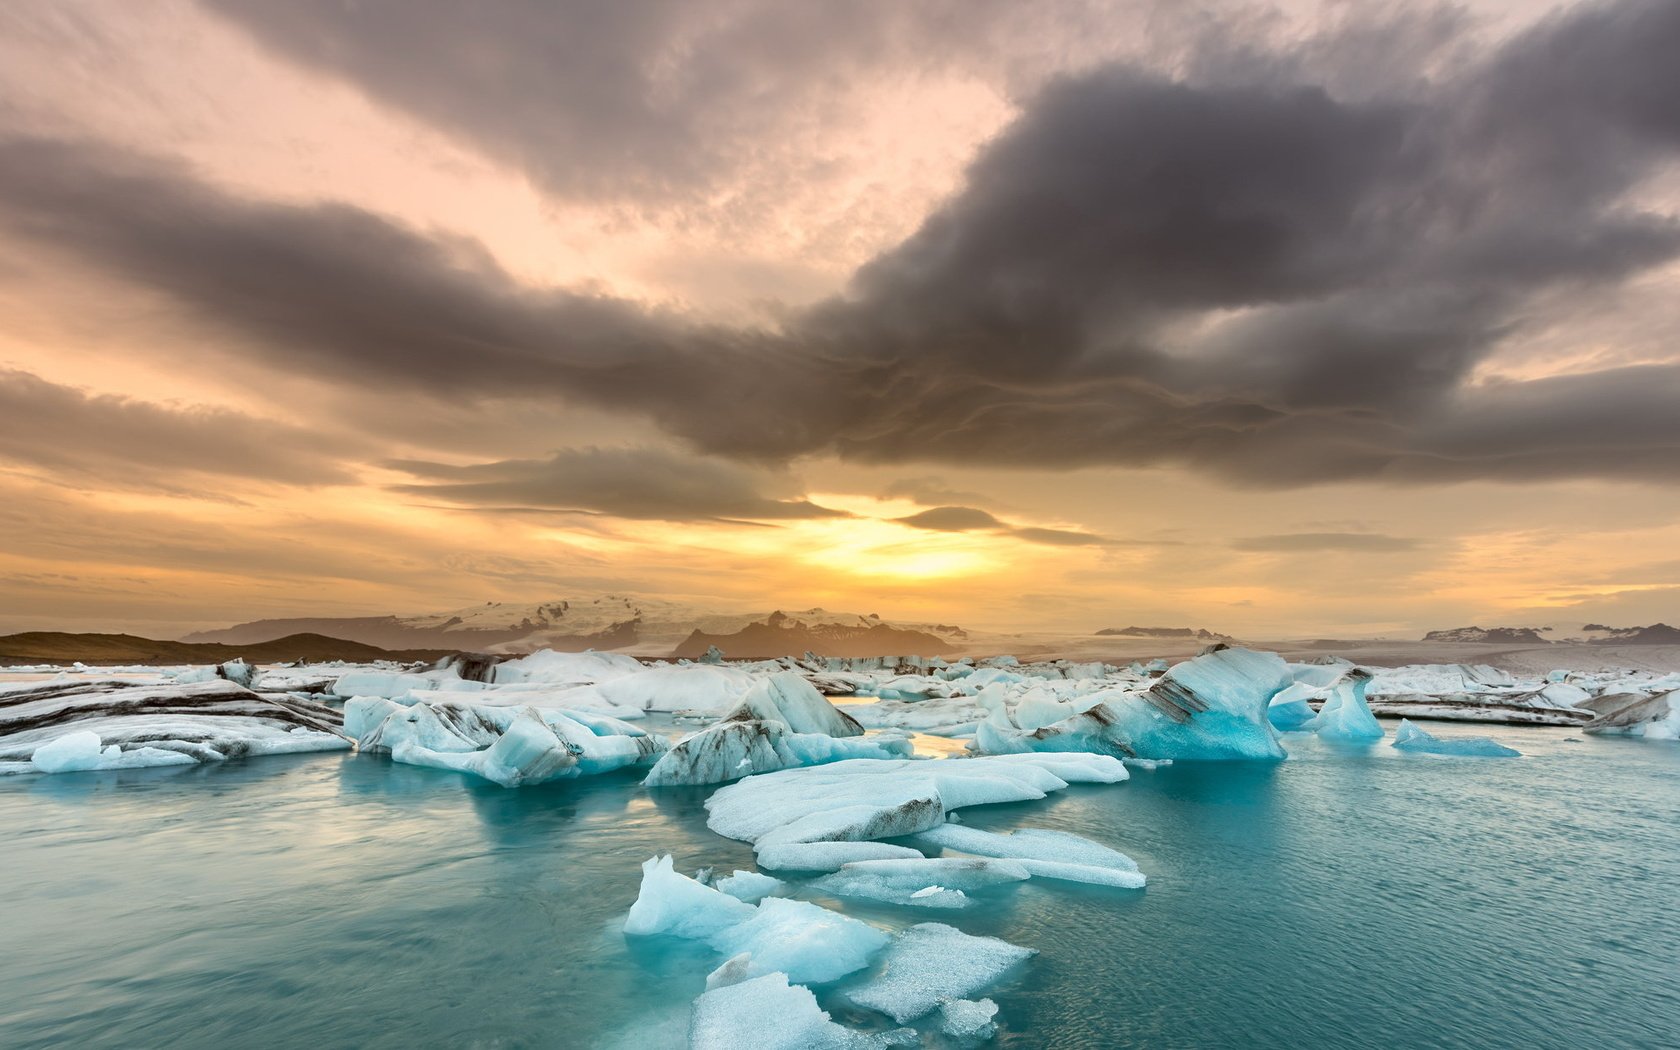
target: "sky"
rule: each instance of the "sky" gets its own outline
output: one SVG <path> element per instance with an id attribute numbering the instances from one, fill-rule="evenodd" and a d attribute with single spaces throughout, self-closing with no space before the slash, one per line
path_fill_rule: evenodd
<path id="1" fill-rule="evenodd" d="M 261 617 L 378 615 L 629 592 L 733 610 L 815 607 L 996 629 L 1089 631 L 1128 624 L 1196 626 L 1252 637 L 1408 635 L 1456 625 L 1640 624 L 1680 617 L 1680 26 L 1673 0 L 1419 4 L 956 0 L 637 2 L 262 0 L 15 0 L 0 7 L 0 629 L 128 630 L 159 637 Z"/>

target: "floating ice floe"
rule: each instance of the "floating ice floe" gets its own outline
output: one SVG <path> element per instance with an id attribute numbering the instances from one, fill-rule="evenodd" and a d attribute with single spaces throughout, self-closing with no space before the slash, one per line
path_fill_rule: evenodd
<path id="1" fill-rule="evenodd" d="M 641 889 L 625 921 L 624 932 L 630 936 L 669 935 L 702 941 L 727 957 L 750 954 L 746 970 L 753 975 L 780 972 L 796 983 L 828 983 L 865 968 L 888 942 L 890 935 L 876 927 L 809 902 L 769 896 L 754 906 L 675 871 L 671 856 L 667 855 L 644 862 Z"/>
<path id="2" fill-rule="evenodd" d="M 57 680 L 7 690 L 0 708 L 0 773 L 56 772 L 215 762 L 237 757 L 348 749 L 352 744 L 341 732 L 342 715 L 327 706 L 282 694 L 258 694 L 230 680 L 215 678 L 200 682 L 135 684 L 121 681 Z"/>
<path id="3" fill-rule="evenodd" d="M 974 747 L 983 754 L 1003 754 L 1042 751 L 1086 751 L 1128 757 L 1180 759 L 1282 759 L 1285 753 L 1267 716 L 1270 699 L 1293 683 L 1289 667 L 1278 655 L 1237 648 L 1218 647 L 1173 667 L 1139 693 L 1116 688 L 1088 698 L 1089 705 L 1060 721 L 1028 730 L 1015 723 L 1006 712 L 996 707 L 977 728 Z"/>
<path id="4" fill-rule="evenodd" d="M 345 705 L 345 729 L 356 737 L 363 752 L 388 752 L 396 762 L 470 773 L 507 787 L 540 783 L 557 778 L 600 774 L 647 762 L 666 748 L 664 739 L 621 720 L 587 711 L 484 705 L 463 700 L 405 704 L 378 698 L 354 698 Z"/>
<path id="5" fill-rule="evenodd" d="M 1520 757 L 1521 752 L 1505 746 L 1486 736 L 1440 738 L 1426 732 L 1407 719 L 1402 719 L 1391 746 L 1397 749 L 1413 752 L 1442 755 L 1474 757 Z"/>
<path id="6" fill-rule="evenodd" d="M 757 682 L 722 721 L 683 738 L 659 759 L 643 783 L 649 786 L 693 785 L 721 783 L 754 774 L 850 759 L 909 757 L 910 742 L 900 735 L 862 739 L 863 729 L 854 719 L 839 711 L 799 674 L 785 670 Z"/>
<path id="7" fill-rule="evenodd" d="M 1037 799 L 1075 783 L 1119 783 L 1129 776 L 1123 764 L 1111 756 L 1070 752 L 924 760 L 853 760 L 750 777 L 716 791 L 706 802 L 709 828 L 728 837 L 753 843 L 760 867 L 771 870 L 835 871 L 848 862 L 888 858 L 923 859 L 920 851 L 874 840 L 914 834 L 941 825 L 949 812 L 965 806 Z"/>
<path id="8" fill-rule="evenodd" d="M 1032 875 L 1025 867 L 1012 861 L 981 858 L 925 858 L 917 857 L 852 862 L 807 884 L 810 890 L 826 895 L 874 900 L 905 906 L 936 908 L 964 908 L 975 902 L 968 894 L 981 889 L 1025 881 Z"/>
<path id="9" fill-rule="evenodd" d="M 923 923 L 900 932 L 886 952 L 880 973 L 859 987 L 847 991 L 847 997 L 855 1004 L 886 1014 L 901 1025 L 926 1015 L 950 1001 L 967 998 L 993 985 L 1017 965 L 1037 953 L 1034 949 L 1016 946 L 995 938 L 973 936 L 941 923 Z"/>
<path id="10" fill-rule="evenodd" d="M 983 857 L 1003 858 L 1034 876 L 1126 888 L 1143 888 L 1146 878 L 1132 859 L 1124 854 L 1079 835 L 1051 830 L 1023 828 L 1008 834 L 998 834 L 951 823 L 945 823 L 910 837 L 915 844 L 948 849 Z"/>
<path id="11" fill-rule="evenodd" d="M 963 1039 L 976 1040 L 989 1039 L 996 1031 L 996 1025 L 993 1020 L 998 1010 L 997 1004 L 989 999 L 974 1000 L 954 999 L 944 1002 L 940 1009 L 940 1029 L 943 1033 Z"/>
<path id="12" fill-rule="evenodd" d="M 712 988 L 696 999 L 692 1007 L 689 1037 L 690 1050 L 859 1050 L 919 1045 L 921 1041 L 914 1031 L 905 1029 L 884 1033 L 863 1033 L 841 1026 L 819 1007 L 813 993 L 807 988 L 790 983 L 787 974 L 773 973 Z"/>

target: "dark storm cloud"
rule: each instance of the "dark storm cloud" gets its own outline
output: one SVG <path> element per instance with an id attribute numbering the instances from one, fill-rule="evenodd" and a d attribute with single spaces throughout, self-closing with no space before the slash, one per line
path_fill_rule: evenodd
<path id="1" fill-rule="evenodd" d="M 1420 545 L 1416 539 L 1371 533 L 1329 532 L 1313 532 L 1267 535 L 1244 538 L 1232 542 L 1231 546 L 1240 551 L 1268 553 L 1317 553 L 1326 552 L 1389 553 L 1416 550 Z"/>
<path id="2" fill-rule="evenodd" d="M 589 448 L 561 450 L 547 460 L 514 460 L 463 466 L 399 460 L 387 464 L 425 480 L 397 487 L 399 491 L 461 505 L 515 511 L 570 511 L 606 514 L 624 518 L 673 521 L 784 520 L 844 517 L 845 512 L 822 507 L 802 498 L 776 498 L 764 493 L 765 486 L 787 481 L 729 462 L 689 456 L 652 448 Z"/>
<path id="3" fill-rule="evenodd" d="M 569 0 L 484 0 L 466 5 L 448 0 L 297 0 L 279 5 L 252 0 L 206 0 L 205 6 L 248 30 L 256 40 L 288 60 L 346 80 L 372 95 L 520 168 L 549 190 L 572 198 L 626 199 L 635 204 L 694 199 L 803 131 L 818 132 L 846 115 L 847 88 L 993 57 L 995 37 L 1021 36 L 1023 27 L 1043 20 L 1009 0 L 850 0 L 736 0 L 727 4 L 698 4 L 682 0 Z M 1057 13 L 1092 18 L 1105 5 L 1077 3 Z M 807 151 L 806 165 L 821 168 L 821 151 Z"/>
<path id="4" fill-rule="evenodd" d="M 1127 544 L 1084 531 L 1014 526 L 981 509 L 955 505 L 937 507 L 894 520 L 901 524 L 926 530 L 950 532 L 987 531 L 1010 536 L 1030 542 L 1056 546 L 1118 546 Z"/>
<path id="5" fill-rule="evenodd" d="M 610 299 L 521 287 L 474 246 L 420 233 L 355 208 L 245 202 L 169 168 L 89 146 L 18 140 L 0 148 L 0 221 L 51 249 L 149 287 L 214 320 L 273 363 L 446 398 L 565 397 L 646 417 L 705 452 L 766 463 L 825 452 L 867 462 L 937 462 L 1010 466 L 1183 465 L 1258 487 L 1372 478 L 1397 482 L 1578 476 L 1673 477 L 1680 432 L 1673 365 L 1507 384 L 1473 385 L 1471 371 L 1496 348 L 1520 353 L 1525 305 L 1549 291 L 1602 289 L 1680 256 L 1680 226 L 1672 215 L 1640 209 L 1635 192 L 1675 162 L 1680 136 L 1680 4 L 1637 0 L 1576 10 L 1520 35 L 1481 61 L 1381 92 L 1329 91 L 1308 71 L 1325 63 L 1282 50 L 1213 78 L 1176 80 L 1109 66 L 1051 84 L 973 162 L 965 186 L 906 240 L 860 270 L 847 294 L 790 318 L 779 331 L 705 327 Z M 320 51 L 376 61 L 333 37 Z"/>
<path id="6" fill-rule="evenodd" d="M 55 384 L 26 372 L 0 369 L 0 457 L 76 480 L 97 479 L 111 484 L 177 487 L 185 484 L 183 473 L 305 485 L 331 484 L 353 480 L 341 467 L 342 457 L 359 450 L 303 429 L 218 408 L 178 408 L 112 395 L 91 396 L 74 388 Z"/>

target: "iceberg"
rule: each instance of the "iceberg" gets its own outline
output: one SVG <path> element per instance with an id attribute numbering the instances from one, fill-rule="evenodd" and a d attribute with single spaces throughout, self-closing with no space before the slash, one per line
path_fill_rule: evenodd
<path id="1" fill-rule="evenodd" d="M 1288 664 L 1275 654 L 1216 645 L 1199 656 L 1172 667 L 1140 693 L 1115 688 L 1096 695 L 1094 704 L 1067 718 L 1032 730 L 1022 728 L 997 709 L 976 728 L 975 749 L 987 755 L 1046 751 L 1085 751 L 1116 756 L 1158 759 L 1281 759 L 1286 756 L 1267 714 L 1270 700 L 1294 682 Z"/>
<path id="2" fill-rule="evenodd" d="M 943 823 L 950 811 L 967 806 L 1037 799 L 1074 783 L 1120 783 L 1129 777 L 1124 765 L 1112 756 L 1067 753 L 1010 755 L 934 760 L 884 760 L 856 759 L 750 777 L 718 790 L 706 802 L 709 828 L 727 837 L 753 843 L 761 868 L 834 871 L 846 862 L 883 857 L 920 858 L 918 851 L 872 840 L 915 834 Z"/>
<path id="3" fill-rule="evenodd" d="M 915 844 L 953 850 L 983 857 L 1006 858 L 1030 875 L 1125 888 L 1143 888 L 1146 878 L 1131 857 L 1076 834 L 1042 829 L 1019 829 L 1007 836 L 951 823 L 945 823 L 910 837 Z"/>
<path id="4" fill-rule="evenodd" d="M 672 857 L 667 855 L 644 862 L 642 887 L 623 925 L 626 935 L 664 934 L 699 940 L 727 956 L 750 955 L 747 970 L 756 975 L 778 970 L 797 983 L 830 982 L 867 967 L 889 940 L 889 935 L 874 926 L 805 901 L 769 896 L 754 906 L 675 871 Z"/>
<path id="5" fill-rule="evenodd" d="M 1320 697 L 1321 689 L 1297 681 L 1273 697 L 1268 706 L 1267 716 L 1273 727 L 1285 732 L 1300 729 L 1315 718 L 1316 713 L 1308 701 Z"/>
<path id="6" fill-rule="evenodd" d="M 646 762 L 666 748 L 665 740 L 624 721 L 591 712 L 525 706 L 517 708 L 460 701 L 403 704 L 380 698 L 355 698 L 346 703 L 345 726 L 356 735 L 362 752 L 389 752 L 394 761 L 473 774 L 507 787 L 540 783 L 561 777 L 601 774 Z"/>
<path id="7" fill-rule="evenodd" d="M 1431 735 L 1407 719 L 1402 719 L 1391 746 L 1398 749 L 1412 752 L 1456 756 L 1481 757 L 1520 757 L 1521 752 L 1500 744 L 1489 737 L 1456 737 L 1444 739 Z"/>
<path id="8" fill-rule="evenodd" d="M 1595 706 L 1596 717 L 1584 727 L 1584 731 L 1596 735 L 1606 734 L 1635 736 L 1650 740 L 1680 740 L 1680 690 L 1671 690 L 1655 695 L 1623 694 Z"/>
<path id="9" fill-rule="evenodd" d="M 861 1033 L 834 1022 L 828 1014 L 820 1009 L 810 989 L 789 982 L 788 974 L 769 973 L 762 976 L 710 989 L 693 1002 L 688 1042 L 691 1050 L 874 1050 L 885 1047 L 918 1045 L 920 1041 L 913 1031 L 902 1030 L 885 1033 Z"/>
<path id="10" fill-rule="evenodd" d="M 1372 680 L 1371 674 L 1359 668 L 1352 668 L 1340 675 L 1330 688 L 1330 693 L 1314 720 L 1301 725 L 1301 729 L 1315 731 L 1323 739 L 1347 742 L 1365 742 L 1381 739 L 1385 734 L 1366 702 L 1366 690 Z"/>
<path id="11" fill-rule="evenodd" d="M 838 710 L 801 675 L 785 670 L 757 683 L 722 721 L 683 738 L 661 757 L 643 782 L 649 787 L 721 783 L 754 774 L 856 758 L 907 758 L 912 751 L 908 739 L 898 735 L 857 739 L 865 731 L 856 721 Z"/>
<path id="12" fill-rule="evenodd" d="M 258 694 L 228 679 L 209 677 L 202 681 L 141 683 L 64 678 L 6 689 L 0 709 L 0 773 L 61 772 L 224 761 L 228 758 L 349 749 L 352 743 L 342 732 L 342 714 L 322 704 L 285 694 Z"/>
<path id="13" fill-rule="evenodd" d="M 854 1004 L 883 1013 L 902 1024 L 923 1016 L 951 1000 L 968 998 L 995 983 L 1016 965 L 1036 954 L 1035 950 L 1016 946 L 995 938 L 971 936 L 945 924 L 923 923 L 904 929 L 885 952 L 881 973 L 846 994 Z"/>

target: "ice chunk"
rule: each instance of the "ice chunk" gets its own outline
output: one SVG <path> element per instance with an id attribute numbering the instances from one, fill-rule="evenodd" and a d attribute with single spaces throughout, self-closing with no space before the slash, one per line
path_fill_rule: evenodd
<path id="1" fill-rule="evenodd" d="M 944 821 L 947 812 L 964 806 L 1036 799 L 1076 781 L 1114 783 L 1127 779 L 1125 767 L 1113 757 L 1087 754 L 1044 755 L 1025 754 L 926 761 L 902 760 L 853 760 L 751 777 L 715 792 L 707 801 L 708 826 L 725 836 L 754 843 L 761 868 L 803 867 L 820 858 L 832 859 L 827 848 L 809 850 L 804 847 L 896 837 L 926 830 Z M 841 850 L 834 850 L 844 858 L 831 867 L 813 866 L 804 870 L 833 870 L 847 860 L 864 859 Z"/>
<path id="2" fill-rule="evenodd" d="M 1141 888 L 1147 883 L 1134 861 L 1124 854 L 1084 837 L 1064 832 L 1036 829 L 1020 829 L 1006 836 L 954 824 L 946 823 L 913 836 L 912 840 L 919 844 L 950 849 L 985 857 L 1008 858 L 1031 875 L 1126 888 Z"/>
<path id="3" fill-rule="evenodd" d="M 339 732 L 343 716 L 325 705 L 287 695 L 259 695 L 231 681 L 217 677 L 198 682 L 61 679 L 23 684 L 5 691 L 5 703 L 0 705 L 0 773 L 111 769 L 221 761 L 229 758 L 300 752 L 348 749 L 352 743 Z M 88 750 L 88 736 L 79 735 L 65 744 L 58 741 L 70 734 L 89 734 L 97 744 L 97 760 Z"/>
<path id="4" fill-rule="evenodd" d="M 1267 715 L 1270 699 L 1293 682 L 1289 667 L 1277 654 L 1216 646 L 1197 658 L 1175 665 L 1142 692 L 1106 689 L 1090 707 L 1061 721 L 1029 731 L 995 716 L 977 726 L 975 748 L 983 753 L 1003 754 L 1042 751 L 1085 751 L 1124 757 L 1188 759 L 1281 759 L 1285 755 Z"/>
<path id="5" fill-rule="evenodd" d="M 898 936 L 884 954 L 881 973 L 846 994 L 856 1004 L 885 1013 L 901 1024 L 925 1015 L 948 1000 L 969 997 L 995 983 L 1013 967 L 1036 953 L 1033 949 L 1019 947 L 994 938 L 971 936 L 945 924 L 925 923 L 908 928 Z"/>
<path id="6" fill-rule="evenodd" d="M 1629 694 L 1613 695 L 1600 704 L 1593 705 L 1597 716 L 1584 728 L 1587 733 L 1638 736 L 1650 740 L 1680 740 L 1680 690 L 1672 690 L 1657 695 Z"/>
<path id="7" fill-rule="evenodd" d="M 858 758 L 894 758 L 907 756 L 912 748 L 907 738 L 894 736 L 842 739 L 820 734 L 790 732 L 782 722 L 771 720 L 724 721 L 683 738 L 659 759 L 643 783 L 650 787 L 720 783 L 758 773 Z"/>
<path id="8" fill-rule="evenodd" d="M 1017 863 L 1005 860 L 948 858 L 931 859 L 911 858 L 853 862 L 809 884 L 811 890 L 828 895 L 879 900 L 894 904 L 944 908 L 964 908 L 972 902 L 965 891 L 1024 881 L 1030 877 L 1028 871 Z"/>
<path id="9" fill-rule="evenodd" d="M 640 891 L 628 914 L 624 927 L 625 933 L 636 935 L 667 934 L 692 939 L 705 940 L 721 930 L 745 921 L 754 914 L 754 907 L 734 897 L 704 885 L 674 870 L 674 858 L 669 854 L 647 860 L 642 866 L 643 876 Z"/>
<path id="10" fill-rule="evenodd" d="M 755 903 L 765 897 L 778 894 L 786 888 L 786 883 L 779 879 L 760 873 L 737 869 L 732 875 L 717 880 L 714 885 L 720 891 L 750 903 Z"/>
<path id="11" fill-rule="evenodd" d="M 675 871 L 670 855 L 644 862 L 642 888 L 625 921 L 627 935 L 665 934 L 701 940 L 728 956 L 750 953 L 752 972 L 781 971 L 799 982 L 830 982 L 866 966 L 888 941 L 888 934 L 868 924 L 808 902 L 769 896 L 755 907 Z"/>
<path id="12" fill-rule="evenodd" d="M 1371 673 L 1359 668 L 1353 668 L 1344 672 L 1330 688 L 1330 693 L 1316 717 L 1301 728 L 1317 732 L 1320 738 L 1348 742 L 1361 742 L 1381 739 L 1385 734 L 1367 704 L 1366 691 L 1372 679 Z"/>
<path id="13" fill-rule="evenodd" d="M 530 708 L 518 712 L 491 746 L 483 750 L 467 752 L 433 750 L 411 740 L 398 743 L 391 749 L 392 759 L 401 763 L 433 767 L 474 774 L 505 787 L 514 787 L 541 783 L 561 777 L 578 775 L 578 760 L 562 739 Z"/>
<path id="14" fill-rule="evenodd" d="M 813 842 L 784 842 L 759 845 L 755 849 L 759 865 L 770 870 L 789 871 L 832 872 L 852 862 L 881 859 L 916 859 L 924 856 L 914 849 L 887 843 L 868 841 L 817 841 Z"/>
<path id="15" fill-rule="evenodd" d="M 998 1010 L 997 1004 L 989 999 L 974 1000 L 954 999 L 946 1002 L 940 1007 L 940 1030 L 946 1034 L 965 1039 L 989 1039 L 996 1033 L 996 1025 L 993 1020 Z"/>
<path id="16" fill-rule="evenodd" d="M 1504 746 L 1486 736 L 1440 738 L 1433 736 L 1407 719 L 1402 719 L 1392 744 L 1393 748 L 1415 752 L 1444 755 L 1478 757 L 1520 757 L 1520 751 Z"/>
<path id="17" fill-rule="evenodd" d="M 98 734 L 85 730 L 66 733 L 36 748 L 31 757 L 34 768 L 45 773 L 120 769 L 167 765 L 195 764 L 196 760 L 190 756 L 175 752 L 146 747 L 125 752 L 117 745 L 103 746 Z"/>
<path id="18" fill-rule="evenodd" d="M 850 737 L 862 735 L 863 727 L 849 716 L 838 710 L 801 675 L 793 671 L 783 671 L 757 682 L 742 698 L 739 704 L 726 718 L 744 721 L 749 720 L 779 721 L 794 733 L 826 735 L 832 737 Z"/>
<path id="19" fill-rule="evenodd" d="M 595 775 L 642 763 L 665 749 L 665 741 L 631 724 L 599 714 L 554 708 L 508 707 L 465 701 L 448 701 L 405 704 L 378 698 L 354 698 L 346 703 L 346 725 L 358 732 L 359 746 L 365 752 L 389 751 L 395 761 L 474 774 L 507 787 L 534 784 L 561 777 Z"/>
<path id="20" fill-rule="evenodd" d="M 750 952 L 754 972 L 782 971 L 799 983 L 823 983 L 833 981 L 866 967 L 891 938 L 883 931 L 859 920 L 805 901 L 770 896 L 762 901 L 744 921 L 717 932 L 707 939 L 711 946 L 727 955 Z"/>
<path id="21" fill-rule="evenodd" d="M 692 1050 L 869 1050 L 883 1047 L 916 1045 L 913 1032 L 860 1033 L 833 1022 L 828 1014 L 821 1010 L 809 989 L 790 983 L 786 974 L 773 973 L 706 991 L 693 1003 L 688 1043 Z"/>

